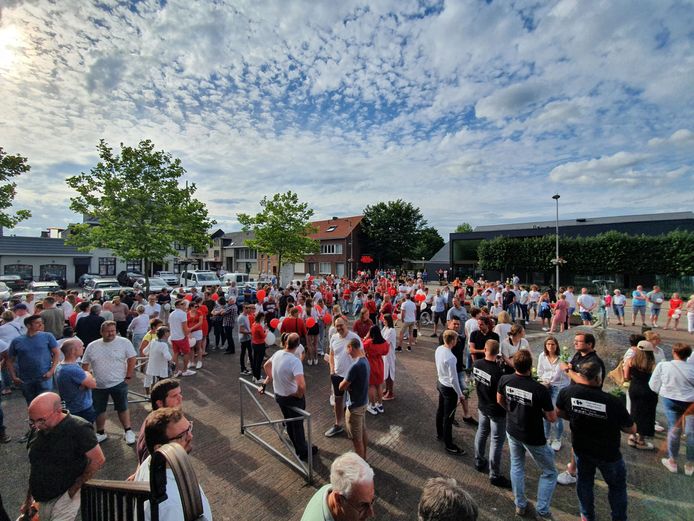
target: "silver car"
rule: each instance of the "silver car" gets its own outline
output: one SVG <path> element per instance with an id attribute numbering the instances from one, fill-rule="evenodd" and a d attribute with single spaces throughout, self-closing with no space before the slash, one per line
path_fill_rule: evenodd
<path id="1" fill-rule="evenodd" d="M 4 282 L 0 282 L 0 302 L 6 301 L 10 299 L 11 293 L 11 292 L 9 288 Z"/>

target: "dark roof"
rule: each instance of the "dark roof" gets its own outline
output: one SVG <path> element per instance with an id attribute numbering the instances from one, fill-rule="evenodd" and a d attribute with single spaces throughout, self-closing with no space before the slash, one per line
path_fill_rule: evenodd
<path id="1" fill-rule="evenodd" d="M 448 242 L 441 247 L 441 248 L 433 257 L 426 262 L 428 263 L 439 263 L 448 264 L 450 259 L 450 242 Z"/>
<path id="2" fill-rule="evenodd" d="M 250 231 L 249 232 L 239 231 L 234 232 L 228 232 L 223 235 L 223 241 L 224 248 L 245 248 L 245 240 L 250 240 L 254 238 L 254 233 Z"/>
<path id="3" fill-rule="evenodd" d="M 0 255 L 23 255 L 46 256 L 74 256 L 87 257 L 91 256 L 91 252 L 80 251 L 74 246 L 65 245 L 63 238 L 57 239 L 34 237 L 0 236 Z"/>
<path id="4" fill-rule="evenodd" d="M 317 229 L 316 233 L 312 234 L 310 238 L 317 240 L 346 239 L 359 224 L 364 217 L 361 215 L 342 218 L 334 218 L 327 220 L 310 222 Z"/>
<path id="5" fill-rule="evenodd" d="M 591 217 L 559 220 L 559 227 L 596 225 L 631 223 L 660 221 L 683 220 L 694 219 L 694 212 L 671 212 L 669 213 L 646 214 L 606 217 Z M 483 226 L 479 226 L 475 227 L 474 232 L 485 232 L 502 231 L 534 229 L 551 227 L 552 228 L 556 227 L 556 222 L 552 220 L 550 221 L 542 221 Z"/>

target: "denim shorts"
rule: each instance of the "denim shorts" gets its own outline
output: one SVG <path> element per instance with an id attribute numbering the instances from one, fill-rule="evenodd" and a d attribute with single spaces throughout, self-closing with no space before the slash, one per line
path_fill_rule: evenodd
<path id="1" fill-rule="evenodd" d="M 114 409 L 119 412 L 126 411 L 128 408 L 128 386 L 125 381 L 110 388 L 102 389 L 93 389 L 92 392 L 93 407 L 96 415 L 106 412 L 109 395 L 113 400 L 114 404 Z"/>
<path id="2" fill-rule="evenodd" d="M 587 321 L 591 321 L 592 319 L 593 318 L 591 313 L 589 312 L 580 312 L 580 313 L 582 320 Z"/>

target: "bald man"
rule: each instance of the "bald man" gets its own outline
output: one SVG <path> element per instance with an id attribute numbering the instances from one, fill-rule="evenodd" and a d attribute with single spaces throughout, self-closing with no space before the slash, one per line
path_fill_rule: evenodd
<path id="1" fill-rule="evenodd" d="M 59 393 L 68 411 L 74 416 L 80 417 L 93 424 L 97 416 L 93 407 L 92 391 L 96 386 L 96 381 L 93 375 L 83 370 L 77 360 L 83 355 L 84 349 L 82 341 L 76 337 L 72 337 L 62 343 L 61 348 L 65 358 L 56 369 L 55 378 Z"/>
<path id="2" fill-rule="evenodd" d="M 28 410 L 30 424 L 34 429 L 28 444 L 30 467 L 29 488 L 26 501 L 21 509 L 23 513 L 29 511 L 33 499 L 41 503 L 41 521 L 59 521 L 74 520 L 79 512 L 80 506 L 80 487 L 87 481 L 103 466 L 105 459 L 91 424 L 81 418 L 70 415 L 61 409 L 61 400 L 58 394 L 49 392 L 38 395 L 30 404 Z"/>

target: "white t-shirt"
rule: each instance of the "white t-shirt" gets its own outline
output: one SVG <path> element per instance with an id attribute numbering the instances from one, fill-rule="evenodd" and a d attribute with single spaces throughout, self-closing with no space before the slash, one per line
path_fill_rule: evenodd
<path id="1" fill-rule="evenodd" d="M 132 344 L 128 339 L 121 337 L 117 337 L 112 341 L 107 343 L 101 339 L 91 342 L 86 348 L 82 359 L 82 363 L 89 364 L 97 383 L 97 388 L 102 389 L 113 387 L 123 382 L 126 376 L 128 359 L 132 358 L 137 356 Z"/>
<path id="2" fill-rule="evenodd" d="M 493 330 L 499 337 L 502 342 L 508 338 L 508 335 L 513 325 L 509 323 L 500 323 L 495 326 Z"/>
<path id="3" fill-rule="evenodd" d="M 626 297 L 622 294 L 618 295 L 614 295 L 612 301 L 613 305 L 620 306 L 622 306 L 626 304 Z"/>
<path id="4" fill-rule="evenodd" d="M 172 357 L 168 343 L 160 340 L 153 340 L 144 350 L 145 355 L 149 357 L 146 370 L 147 375 L 165 378 L 169 376 L 168 367 L 168 362 L 172 360 Z"/>
<path id="5" fill-rule="evenodd" d="M 73 312 L 73 307 L 71 303 L 67 301 L 63 301 L 61 307 L 59 308 L 63 311 L 65 320 L 69 319 Z"/>
<path id="6" fill-rule="evenodd" d="M 534 302 L 538 302 L 540 297 L 540 293 L 537 291 L 532 290 L 532 291 L 529 292 L 529 300 L 531 303 Z"/>
<path id="7" fill-rule="evenodd" d="M 477 330 L 479 330 L 479 327 L 478 322 L 476 318 L 470 318 L 465 322 L 464 327 L 465 335 L 467 339 L 469 339 L 471 335 L 471 333 Z"/>
<path id="8" fill-rule="evenodd" d="M 7 342 L 8 344 L 15 338 L 23 334 L 21 330 L 21 326 L 17 322 L 13 320 L 13 321 L 0 325 L 0 340 Z"/>
<path id="9" fill-rule="evenodd" d="M 186 339 L 186 335 L 184 334 L 183 325 L 187 323 L 187 316 L 186 312 L 180 309 L 176 309 L 169 315 L 170 340 L 175 341 Z"/>
<path id="10" fill-rule="evenodd" d="M 514 346 L 510 341 L 510 339 L 503 340 L 500 344 L 500 353 L 508 358 L 512 358 L 516 352 L 522 349 L 529 349 L 528 341 L 524 338 L 522 338 L 519 346 Z"/>
<path id="11" fill-rule="evenodd" d="M 158 505 L 159 521 L 179 521 L 184 519 L 184 515 L 180 496 L 177 483 L 172 470 L 168 468 L 166 470 L 166 491 L 167 499 Z M 150 471 L 151 455 L 148 455 L 140 465 L 133 481 L 150 482 Z M 212 514 L 209 502 L 200 486 L 200 493 L 202 501 L 203 510 L 202 521 L 212 521 Z M 144 505 L 145 515 L 145 520 L 151 520 L 150 502 L 146 501 Z"/>
<path id="12" fill-rule="evenodd" d="M 148 317 L 152 318 L 159 315 L 161 312 L 161 305 L 155 302 L 155 304 L 154 305 L 146 304 L 144 307 L 144 314 Z"/>
<path id="13" fill-rule="evenodd" d="M 358 339 L 361 345 L 361 340 L 357 334 L 352 331 L 348 331 L 345 337 L 341 337 L 339 333 L 333 335 L 330 340 L 330 348 L 334 358 L 335 373 L 344 378 L 354 362 L 347 352 L 347 345 L 352 338 Z"/>
<path id="14" fill-rule="evenodd" d="M 565 297 L 569 308 L 574 308 L 576 307 L 576 299 L 575 295 L 567 290 L 563 294 Z"/>
<path id="15" fill-rule="evenodd" d="M 3 340 L 0 340 L 0 354 L 1 354 L 9 349 L 9 343 Z"/>
<path id="16" fill-rule="evenodd" d="M 301 362 L 294 353 L 284 350 L 280 350 L 273 354 L 270 360 L 272 364 L 272 382 L 275 395 L 284 396 L 289 396 L 297 392 L 298 388 L 296 381 L 296 376 L 304 375 L 303 366 Z"/>
<path id="17" fill-rule="evenodd" d="M 579 305 L 579 312 L 588 312 L 595 306 L 595 301 L 591 295 L 587 294 L 582 294 L 578 297 L 577 302 Z"/>
<path id="18" fill-rule="evenodd" d="M 403 322 L 407 323 L 411 323 L 416 321 L 416 304 L 411 300 L 405 300 L 401 306 L 402 318 Z"/>

